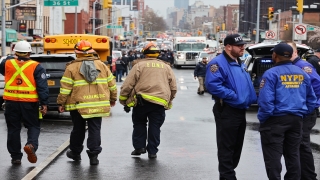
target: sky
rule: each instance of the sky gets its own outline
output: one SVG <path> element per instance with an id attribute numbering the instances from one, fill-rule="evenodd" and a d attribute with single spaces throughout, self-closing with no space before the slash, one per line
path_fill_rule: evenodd
<path id="1" fill-rule="evenodd" d="M 156 11 L 156 12 L 159 11 L 160 13 L 159 15 L 164 17 L 165 19 L 166 17 L 166 11 L 168 7 L 174 7 L 174 0 L 145 0 L 145 5 L 147 5 Z M 212 5 L 217 8 L 220 6 L 226 5 L 229 4 L 239 4 L 239 0 L 201 0 L 203 1 L 205 5 Z M 195 4 L 193 3 L 197 0 L 189 0 L 190 5 Z"/>

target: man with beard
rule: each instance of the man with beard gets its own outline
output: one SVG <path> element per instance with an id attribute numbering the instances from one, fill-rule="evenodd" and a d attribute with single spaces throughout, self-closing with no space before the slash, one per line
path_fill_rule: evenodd
<path id="1" fill-rule="evenodd" d="M 233 34 L 227 36 L 224 40 L 224 51 L 219 55 L 210 61 L 207 67 L 205 83 L 207 90 L 212 96 L 215 101 L 213 108 L 213 112 L 216 123 L 216 132 L 218 153 L 220 180 L 236 180 L 236 174 L 234 170 L 237 166 L 239 162 L 243 145 L 246 126 L 246 110 L 251 104 L 256 102 L 257 98 L 249 73 L 247 71 L 246 67 L 241 61 L 239 57 L 243 55 L 246 43 L 244 42 L 239 34 Z"/>

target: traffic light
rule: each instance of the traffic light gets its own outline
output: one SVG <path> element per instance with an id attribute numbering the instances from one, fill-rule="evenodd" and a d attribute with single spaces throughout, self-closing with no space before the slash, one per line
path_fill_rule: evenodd
<path id="1" fill-rule="evenodd" d="M 285 24 L 284 26 L 284 30 L 288 30 L 289 29 L 288 24 Z"/>
<path id="2" fill-rule="evenodd" d="M 272 20 L 274 16 L 274 8 L 273 7 L 269 7 L 268 10 L 268 16 L 269 20 Z"/>
<path id="3" fill-rule="evenodd" d="M 104 9 L 111 8 L 112 8 L 112 0 L 103 0 L 103 7 Z"/>
<path id="4" fill-rule="evenodd" d="M 220 32 L 220 26 L 216 26 L 216 32 Z"/>
<path id="5" fill-rule="evenodd" d="M 118 17 L 118 23 L 116 24 L 121 25 L 122 25 L 122 17 Z"/>
<path id="6" fill-rule="evenodd" d="M 222 23 L 222 31 L 225 31 L 225 23 Z"/>
<path id="7" fill-rule="evenodd" d="M 252 34 L 255 35 L 256 35 L 256 30 L 253 30 Z"/>
<path id="8" fill-rule="evenodd" d="M 300 13 L 304 12 L 303 11 L 303 4 L 304 4 L 303 0 L 296 0 L 297 4 L 297 6 L 296 10 Z"/>
<path id="9" fill-rule="evenodd" d="M 135 25 L 132 21 L 130 24 L 130 30 L 134 30 L 135 29 Z"/>

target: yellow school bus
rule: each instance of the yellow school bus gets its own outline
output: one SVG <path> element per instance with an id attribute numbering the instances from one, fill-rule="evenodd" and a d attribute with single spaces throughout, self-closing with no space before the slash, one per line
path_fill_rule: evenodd
<path id="1" fill-rule="evenodd" d="M 73 54 L 74 52 L 74 48 L 75 44 L 82 40 L 85 40 L 91 42 L 92 46 L 93 49 L 97 52 L 99 56 L 102 61 L 107 61 L 111 56 L 112 46 L 112 42 L 111 42 L 109 37 L 107 36 L 98 35 L 82 34 L 63 34 L 61 35 L 51 35 L 45 36 L 43 41 L 44 53 L 51 54 Z"/>

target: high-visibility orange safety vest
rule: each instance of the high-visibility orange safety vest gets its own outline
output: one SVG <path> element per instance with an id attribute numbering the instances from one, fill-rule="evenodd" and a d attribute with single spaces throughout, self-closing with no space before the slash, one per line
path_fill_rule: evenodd
<path id="1" fill-rule="evenodd" d="M 36 83 L 33 75 L 37 65 L 39 64 L 38 62 L 31 60 L 25 61 L 21 61 L 14 59 L 10 59 L 12 60 L 7 60 L 5 64 L 5 85 L 3 97 L 4 100 L 18 101 L 27 102 L 37 102 L 38 100 L 38 95 L 36 89 Z"/>

